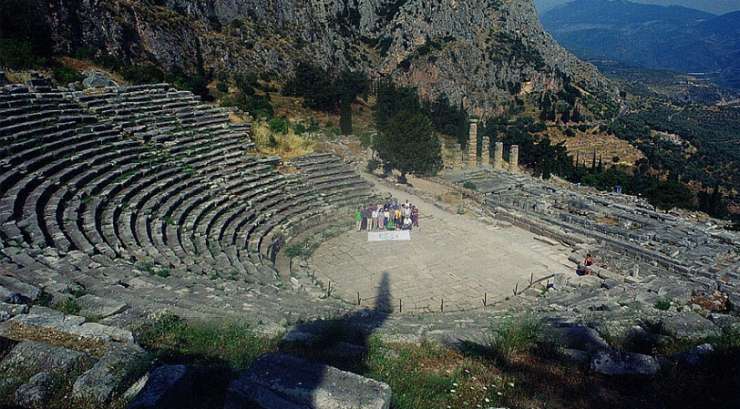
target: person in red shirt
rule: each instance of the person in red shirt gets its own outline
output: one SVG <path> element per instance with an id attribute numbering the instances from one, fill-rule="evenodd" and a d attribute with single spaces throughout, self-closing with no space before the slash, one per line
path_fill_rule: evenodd
<path id="1" fill-rule="evenodd" d="M 591 255 L 592 254 L 587 254 L 585 259 L 584 260 L 584 264 L 587 268 L 588 267 L 593 265 L 593 259 Z"/>

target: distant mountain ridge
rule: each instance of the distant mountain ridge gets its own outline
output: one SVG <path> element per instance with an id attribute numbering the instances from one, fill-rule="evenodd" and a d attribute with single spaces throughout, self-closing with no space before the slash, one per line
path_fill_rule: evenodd
<path id="1" fill-rule="evenodd" d="M 670 70 L 687 73 L 703 73 L 723 86 L 740 89 L 740 11 L 718 16 L 698 10 L 677 6 L 668 7 L 640 4 L 624 0 L 577 0 L 551 10 L 541 16 L 544 27 L 550 32 L 557 41 L 583 59 L 608 59 L 644 68 Z"/>
<path id="2" fill-rule="evenodd" d="M 662 6 L 681 6 L 715 14 L 722 14 L 736 11 L 740 11 L 740 0 L 635 0 L 636 3 L 657 5 Z M 557 7 L 573 1 L 574 0 L 535 0 L 535 4 L 539 12 L 543 14 Z"/>

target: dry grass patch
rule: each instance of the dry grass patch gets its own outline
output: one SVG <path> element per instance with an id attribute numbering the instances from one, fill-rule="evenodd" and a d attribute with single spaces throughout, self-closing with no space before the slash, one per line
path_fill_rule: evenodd
<path id="1" fill-rule="evenodd" d="M 298 135 L 295 132 L 292 128 L 287 129 L 287 133 L 282 133 L 273 131 L 268 123 L 264 122 L 258 122 L 253 124 L 253 132 L 252 137 L 259 151 L 265 154 L 279 156 L 284 159 L 289 159 L 309 154 L 314 152 L 315 142 L 311 140 Z"/>
<path id="2" fill-rule="evenodd" d="M 6 322 L 3 337 L 17 341 L 22 341 L 27 340 L 41 342 L 54 346 L 61 347 L 87 353 L 93 356 L 100 358 L 106 353 L 108 348 L 105 342 L 90 338 L 86 338 L 51 329 L 33 326 L 22 325 L 14 322 Z"/>

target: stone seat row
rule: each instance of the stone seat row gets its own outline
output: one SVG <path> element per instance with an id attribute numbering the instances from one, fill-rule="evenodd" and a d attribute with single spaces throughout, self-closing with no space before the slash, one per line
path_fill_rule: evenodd
<path id="1" fill-rule="evenodd" d="M 312 154 L 291 161 L 293 165 L 304 173 L 308 182 L 322 197 L 326 201 L 338 207 L 348 206 L 354 204 L 360 204 L 369 198 L 371 185 L 360 177 L 353 169 L 336 156 L 329 154 Z"/>
<path id="2" fill-rule="evenodd" d="M 227 111 L 202 105 L 192 94 L 174 93 L 189 105 L 175 113 L 161 112 L 162 121 L 150 121 L 124 132 L 126 117 L 117 117 L 117 112 L 91 109 L 103 96 L 79 96 L 30 90 L 0 91 L 0 102 L 12 102 L 15 115 L 0 122 L 0 134 L 8 144 L 3 144 L 0 160 L 0 264 L 9 270 L 60 293 L 81 283 L 101 291 L 114 286 L 128 302 L 137 303 L 136 285 L 142 285 L 141 271 L 149 271 L 153 282 L 167 281 L 169 290 L 152 291 L 151 305 L 171 303 L 172 291 L 186 292 L 209 285 L 207 276 L 233 275 L 263 286 L 275 282 L 275 272 L 264 259 L 274 234 L 293 233 L 326 212 L 332 202 L 340 204 L 367 195 L 369 189 L 334 157 L 325 156 L 323 171 L 318 165 L 313 183 L 310 174 L 282 175 L 275 170 L 280 159 L 260 157 L 247 153 L 253 146 L 249 124 L 230 125 Z M 167 86 L 140 87 L 130 92 L 106 91 L 111 99 L 127 98 L 144 106 L 150 101 L 163 102 L 159 94 L 171 92 Z M 207 307 L 197 304 L 206 300 L 191 301 L 175 296 L 180 307 L 202 311 L 218 311 L 218 301 Z M 270 303 L 279 311 L 280 299 Z M 55 103 L 64 103 L 64 109 L 54 109 Z"/>

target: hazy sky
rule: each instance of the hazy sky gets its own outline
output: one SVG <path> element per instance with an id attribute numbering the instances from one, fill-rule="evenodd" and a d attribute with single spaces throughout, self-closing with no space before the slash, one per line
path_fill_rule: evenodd
<path id="1" fill-rule="evenodd" d="M 740 0 L 629 0 L 639 3 L 665 5 L 678 5 L 701 10 L 717 14 L 740 10 Z M 573 1 L 571 0 L 534 0 L 540 12 L 546 11 L 558 5 Z"/>

